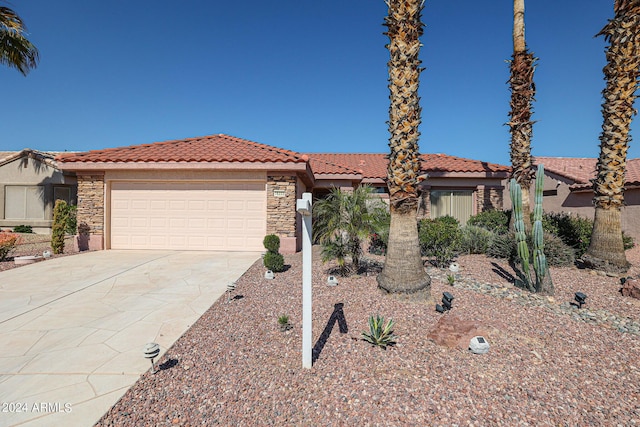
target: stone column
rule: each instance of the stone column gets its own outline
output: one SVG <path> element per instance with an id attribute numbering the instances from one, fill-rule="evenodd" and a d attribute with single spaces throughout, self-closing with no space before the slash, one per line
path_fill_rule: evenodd
<path id="1" fill-rule="evenodd" d="M 104 175 L 100 174 L 95 174 L 87 175 L 77 174 L 78 190 L 78 198 L 77 219 L 78 229 L 77 244 L 79 250 L 99 250 L 104 249 L 104 194 L 105 190 L 104 183 Z"/>
<path id="2" fill-rule="evenodd" d="M 277 234 L 280 238 L 282 253 L 295 253 L 297 248 L 296 239 L 297 232 L 296 223 L 296 184 L 297 180 L 296 176 L 290 176 L 275 175 L 267 177 L 267 234 Z"/>

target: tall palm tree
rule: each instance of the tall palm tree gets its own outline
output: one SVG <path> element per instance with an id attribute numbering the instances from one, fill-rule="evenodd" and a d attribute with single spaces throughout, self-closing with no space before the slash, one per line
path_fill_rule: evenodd
<path id="1" fill-rule="evenodd" d="M 629 266 L 624 250 L 621 227 L 621 208 L 624 202 L 624 187 L 627 151 L 631 137 L 629 133 L 633 115 L 636 113 L 633 105 L 638 82 L 640 63 L 640 0 L 614 0 L 614 18 L 597 34 L 604 36 L 609 45 L 606 52 L 607 64 L 603 70 L 606 86 L 602 93 L 604 98 L 602 106 L 603 122 L 600 138 L 600 153 L 597 165 L 597 175 L 593 182 L 595 211 L 594 226 L 589 247 L 583 258 L 588 267 L 613 272 L 626 272 Z"/>
<path id="2" fill-rule="evenodd" d="M 390 103 L 388 127 L 390 134 L 389 142 L 390 150 L 387 177 L 390 194 L 390 209 L 391 219 L 388 246 L 384 268 L 377 278 L 379 288 L 389 293 L 407 295 L 417 299 L 431 300 L 430 290 L 431 280 L 424 268 L 421 260 L 416 218 L 418 202 L 417 188 L 421 179 L 418 141 L 420 133 L 418 129 L 421 119 L 418 91 L 421 62 L 418 57 L 421 44 L 419 38 L 423 33 L 423 23 L 421 22 L 422 0 L 387 0 L 388 15 L 385 19 L 389 41 L 387 47 L 390 53 L 390 59 L 388 63 L 389 77 Z"/>
<path id="3" fill-rule="evenodd" d="M 523 216 L 526 231 L 531 229 L 530 208 L 530 188 L 534 172 L 532 168 L 531 153 L 532 125 L 531 117 L 533 112 L 532 105 L 535 94 L 535 86 L 533 79 L 535 57 L 528 51 L 525 41 L 524 8 L 524 0 L 514 0 L 513 46 L 514 50 L 510 66 L 510 77 L 509 82 L 511 93 L 511 107 L 509 124 L 511 137 L 510 150 L 512 169 L 511 178 L 521 185 Z"/>
<path id="4" fill-rule="evenodd" d="M 39 58 L 39 54 L 36 48 L 25 36 L 26 27 L 21 19 L 12 9 L 0 5 L 0 63 L 19 70 L 25 77 L 29 71 L 37 66 Z"/>

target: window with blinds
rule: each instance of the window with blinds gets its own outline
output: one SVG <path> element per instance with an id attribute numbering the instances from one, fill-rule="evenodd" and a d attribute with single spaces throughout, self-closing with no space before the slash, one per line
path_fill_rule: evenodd
<path id="1" fill-rule="evenodd" d="M 44 219 L 44 186 L 5 186 L 5 219 Z"/>
<path id="2" fill-rule="evenodd" d="M 469 190 L 432 190 L 430 193 L 431 207 L 431 219 L 449 215 L 458 220 L 461 225 L 466 225 L 467 220 L 473 215 L 473 191 Z"/>

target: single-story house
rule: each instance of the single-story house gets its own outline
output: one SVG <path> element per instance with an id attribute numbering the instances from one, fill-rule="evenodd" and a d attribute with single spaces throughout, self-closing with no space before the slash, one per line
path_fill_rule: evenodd
<path id="1" fill-rule="evenodd" d="M 545 212 L 562 212 L 579 215 L 593 220 L 595 210 L 593 203 L 594 192 L 591 180 L 596 177 L 597 158 L 576 158 L 544 157 L 536 156 L 533 160 L 534 165 L 543 164 L 545 172 L 545 176 L 543 192 L 543 208 Z M 622 228 L 624 232 L 637 240 L 640 239 L 640 159 L 629 159 L 626 164 L 624 200 L 625 204 L 621 211 Z M 511 200 L 504 204 L 507 209 L 511 207 Z M 534 186 L 531 189 L 532 203 L 533 199 Z"/>
<path id="2" fill-rule="evenodd" d="M 288 253 L 299 250 L 301 243 L 301 221 L 296 212 L 296 200 L 306 191 L 320 197 L 332 187 L 354 188 L 362 183 L 373 185 L 384 198 L 387 160 L 385 154 L 303 154 L 226 135 L 220 134 L 209 136 L 61 155 L 55 158 L 63 171 L 76 174 L 78 186 L 78 222 L 87 247 L 95 249 L 156 249 L 261 251 L 263 236 L 276 233 L 281 239 L 281 252 Z M 502 209 L 502 182 L 507 176 L 509 167 L 442 155 L 423 155 L 423 168 L 429 176 L 423 187 L 424 215 L 455 214 L 470 215 L 489 208 Z"/>
<path id="3" fill-rule="evenodd" d="M 56 153 L 46 152 L 28 149 L 17 152 L 0 152 L 0 218 L 0 229 L 9 229 L 20 225 L 31 226 L 33 231 L 37 233 L 47 234 L 51 233 L 53 209 L 56 200 L 60 199 L 72 204 L 76 204 L 76 179 L 74 173 L 62 171 L 55 160 Z"/>

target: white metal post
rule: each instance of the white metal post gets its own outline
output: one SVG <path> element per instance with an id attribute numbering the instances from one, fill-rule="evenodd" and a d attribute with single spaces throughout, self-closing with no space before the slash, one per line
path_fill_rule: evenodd
<path id="1" fill-rule="evenodd" d="M 302 215 L 303 231 L 302 235 L 303 239 L 302 253 L 303 259 L 303 298 L 302 325 L 303 323 L 302 346 L 302 360 L 303 368 L 312 368 L 312 218 L 311 213 L 312 197 L 311 193 L 303 193 L 302 198 L 297 200 L 297 210 Z"/>

